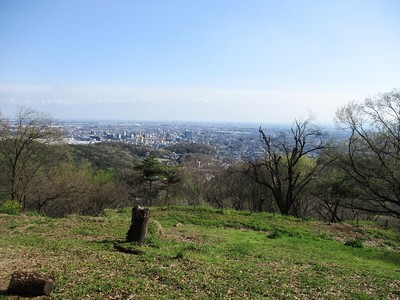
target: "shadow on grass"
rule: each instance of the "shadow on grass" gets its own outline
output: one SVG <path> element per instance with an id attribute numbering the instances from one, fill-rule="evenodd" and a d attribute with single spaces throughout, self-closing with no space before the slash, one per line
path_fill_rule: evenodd
<path id="1" fill-rule="evenodd" d="M 124 240 L 118 240 L 114 239 L 112 240 L 108 240 L 94 241 L 90 241 L 90 243 L 103 244 L 112 244 L 116 242 L 118 243 L 122 243 L 126 241 Z"/>
<path id="2" fill-rule="evenodd" d="M 124 240 L 112 239 L 114 240 L 109 240 L 105 239 L 107 240 L 95 241 L 88 241 L 89 244 L 98 245 L 103 245 L 113 247 L 116 243 L 120 244 L 121 243 L 126 243 L 126 241 Z"/>
<path id="3" fill-rule="evenodd" d="M 400 266 L 400 254 L 397 252 L 382 251 L 376 252 L 375 251 L 367 252 L 361 251 L 363 252 L 354 251 L 353 254 L 354 255 L 358 256 L 363 259 L 367 260 L 376 261 L 380 261 L 385 262 L 389 264 Z"/>
<path id="4" fill-rule="evenodd" d="M 92 241 L 88 241 L 89 244 L 96 245 L 103 245 L 107 247 L 114 248 L 116 244 L 121 244 L 135 246 L 140 246 L 142 245 L 134 242 L 129 242 L 125 240 L 117 239 L 114 240 L 110 240 Z"/>
<path id="5" fill-rule="evenodd" d="M 141 255 L 145 253 L 143 251 L 139 249 L 141 245 L 136 243 L 130 243 L 125 240 L 103 240 L 101 241 L 90 241 L 89 243 L 97 245 L 105 246 L 106 249 L 109 250 L 113 249 L 115 251 L 132 254 L 137 255 Z"/>

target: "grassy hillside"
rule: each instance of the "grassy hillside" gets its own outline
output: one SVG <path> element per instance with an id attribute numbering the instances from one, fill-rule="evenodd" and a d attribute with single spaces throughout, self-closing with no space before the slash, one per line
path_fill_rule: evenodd
<path id="1" fill-rule="evenodd" d="M 78 161 L 85 159 L 91 163 L 94 168 L 103 169 L 110 167 L 112 167 L 120 171 L 134 168 L 140 161 L 139 157 L 144 157 L 149 153 L 161 158 L 164 155 L 170 154 L 170 152 L 165 150 L 156 150 L 150 147 L 138 146 L 130 144 L 114 142 L 104 142 L 100 143 L 87 145 L 69 145 Z"/>
<path id="2" fill-rule="evenodd" d="M 128 229 L 130 220 L 130 210 L 107 211 L 104 217 L 71 216 L 63 219 L 54 219 L 33 215 L 0 215 L 0 290 L 6 290 L 11 272 L 15 270 L 34 270 L 55 274 L 57 289 L 52 293 L 51 299 L 273 299 L 400 299 L 400 232 L 379 228 L 371 224 L 362 224 L 359 228 L 349 224 L 331 225 L 263 213 L 251 214 L 246 212 L 220 211 L 208 208 L 175 207 L 170 209 L 152 208 L 152 218 L 160 222 L 164 230 L 163 236 L 150 235 L 141 248 L 146 254 L 137 256 L 116 252 L 113 248 L 114 240 L 123 239 Z M 0 295 L 0 299 L 17 299 L 15 296 Z"/>

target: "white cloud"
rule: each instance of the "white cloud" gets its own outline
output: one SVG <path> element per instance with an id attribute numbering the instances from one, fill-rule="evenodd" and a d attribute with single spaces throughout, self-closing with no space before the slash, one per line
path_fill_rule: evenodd
<path id="1" fill-rule="evenodd" d="M 72 100 L 58 99 L 49 99 L 47 100 L 41 100 L 41 102 L 40 103 L 45 105 L 58 104 L 63 105 L 67 105 L 80 104 L 80 101 L 76 100 Z"/>
<path id="2" fill-rule="evenodd" d="M 207 99 L 203 98 L 194 98 L 189 101 L 190 103 L 199 104 L 207 104 L 211 103 L 211 101 Z"/>
<path id="3" fill-rule="evenodd" d="M 66 88 L 62 86 L 52 86 L 51 89 L 54 90 L 60 91 L 61 90 L 65 90 Z"/>
<path id="4" fill-rule="evenodd" d="M 14 99 L 12 98 L 6 98 L 8 99 L 4 99 L 5 102 L 9 104 L 16 105 L 17 103 L 18 102 Z M 1 100 L 3 101 L 3 99 Z"/>
<path id="5" fill-rule="evenodd" d="M 130 118 L 134 119 L 151 118 L 161 118 L 179 120 L 183 119 L 225 121 L 241 121 L 290 122 L 296 118 L 308 116 L 309 110 L 316 115 L 318 120 L 331 121 L 337 108 L 352 99 L 360 100 L 367 96 L 355 93 L 345 93 L 315 92 L 282 90 L 278 91 L 255 89 L 222 89 L 200 88 L 178 88 L 115 86 L 71 86 L 67 87 L 57 86 L 0 86 L 0 101 L 7 101 L 14 105 L 27 104 L 39 110 L 43 110 L 64 118 L 89 115 L 94 115 L 98 118 Z"/>

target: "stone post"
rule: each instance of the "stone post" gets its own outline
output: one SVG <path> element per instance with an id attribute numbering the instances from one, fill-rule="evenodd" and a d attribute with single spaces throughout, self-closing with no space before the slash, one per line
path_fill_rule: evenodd
<path id="1" fill-rule="evenodd" d="M 132 213 L 131 224 L 129 229 L 127 233 L 126 240 L 128 242 L 133 242 L 142 243 L 142 242 L 145 237 L 147 233 L 148 226 L 148 222 L 150 217 L 150 211 L 148 208 L 144 208 L 140 206 L 137 206 L 132 208 Z"/>

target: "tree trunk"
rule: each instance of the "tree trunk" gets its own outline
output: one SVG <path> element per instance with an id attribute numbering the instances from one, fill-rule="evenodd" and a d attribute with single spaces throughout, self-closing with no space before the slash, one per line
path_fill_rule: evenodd
<path id="1" fill-rule="evenodd" d="M 126 241 L 131 242 L 136 242 L 141 243 L 145 237 L 147 233 L 148 226 L 148 222 L 150 217 L 150 211 L 148 208 L 144 208 L 140 206 L 137 206 L 132 208 L 132 215 L 131 224 L 126 237 Z"/>
<path id="2" fill-rule="evenodd" d="M 12 273 L 10 281 L 7 292 L 11 294 L 29 296 L 39 296 L 44 295 L 48 296 L 52 292 L 55 287 L 55 282 L 54 277 L 48 276 L 35 272 L 24 272 L 16 271 Z"/>

